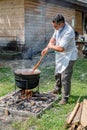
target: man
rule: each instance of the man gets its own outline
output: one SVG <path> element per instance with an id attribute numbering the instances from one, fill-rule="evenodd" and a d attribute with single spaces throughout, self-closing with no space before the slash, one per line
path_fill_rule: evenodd
<path id="1" fill-rule="evenodd" d="M 66 23 L 64 18 L 61 14 L 57 14 L 52 20 L 52 24 L 55 29 L 54 33 L 48 44 L 46 48 L 42 50 L 41 55 L 45 55 L 46 52 L 47 54 L 48 49 L 51 49 L 55 51 L 55 66 L 56 64 L 55 70 L 55 74 L 56 84 L 54 90 L 53 89 L 52 93 L 57 94 L 61 94 L 61 90 L 63 86 L 62 94 L 62 98 L 60 102 L 58 103 L 62 105 L 67 103 L 70 95 L 71 85 L 71 79 L 73 71 L 73 67 L 75 62 L 77 58 L 77 49 L 75 43 L 75 35 L 74 31 L 71 26 L 67 23 Z"/>

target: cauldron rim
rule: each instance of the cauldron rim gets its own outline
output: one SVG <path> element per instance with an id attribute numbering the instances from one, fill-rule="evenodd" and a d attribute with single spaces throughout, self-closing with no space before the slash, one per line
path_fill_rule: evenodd
<path id="1" fill-rule="evenodd" d="M 32 72 L 31 74 L 32 70 L 32 69 L 25 68 L 23 69 L 18 69 L 14 70 L 14 74 L 19 75 L 27 75 L 25 76 L 30 75 L 38 75 L 42 72 L 38 69 L 36 69 L 33 74 Z"/>

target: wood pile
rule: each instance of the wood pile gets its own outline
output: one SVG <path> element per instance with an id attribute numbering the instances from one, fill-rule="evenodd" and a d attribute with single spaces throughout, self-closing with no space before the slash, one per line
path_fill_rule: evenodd
<path id="1" fill-rule="evenodd" d="M 66 126 L 68 129 L 69 130 L 87 130 L 87 100 L 85 99 L 84 98 L 83 102 L 79 102 L 79 99 L 77 102 L 73 110 L 69 115 L 67 118 L 66 122 Z"/>

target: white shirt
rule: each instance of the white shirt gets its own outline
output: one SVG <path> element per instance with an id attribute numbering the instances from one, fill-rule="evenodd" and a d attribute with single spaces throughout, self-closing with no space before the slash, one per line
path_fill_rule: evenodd
<path id="1" fill-rule="evenodd" d="M 58 30 L 55 30 L 55 31 L 52 37 L 55 38 L 56 42 L 56 46 L 57 45 L 64 48 L 66 50 L 63 52 L 59 52 L 55 51 L 55 65 L 56 63 L 55 73 L 61 73 L 66 69 L 68 65 L 70 60 L 76 60 L 77 58 L 77 51 L 78 53 L 76 46 L 75 39 L 75 35 L 74 31 L 68 23 L 65 23 L 65 25 L 62 29 Z"/>

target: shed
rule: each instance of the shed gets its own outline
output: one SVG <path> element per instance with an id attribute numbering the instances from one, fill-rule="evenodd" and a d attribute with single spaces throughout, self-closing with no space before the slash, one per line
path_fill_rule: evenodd
<path id="1" fill-rule="evenodd" d="M 49 40 L 52 35 L 54 30 L 51 24 L 51 19 L 55 14 L 59 13 L 63 14 L 67 22 L 73 27 L 75 31 L 77 31 L 81 34 L 82 34 L 86 33 L 85 24 L 87 24 L 87 7 L 86 0 L 44 0 L 13 0 L 0 0 L 0 46 L 5 46 L 7 43 L 9 41 L 15 37 L 15 38 L 20 44 L 24 46 L 25 45 L 31 49 L 33 54 L 35 54 L 39 52 L 46 46 L 49 41 Z"/>

